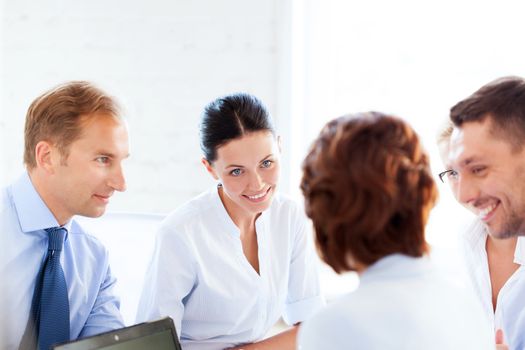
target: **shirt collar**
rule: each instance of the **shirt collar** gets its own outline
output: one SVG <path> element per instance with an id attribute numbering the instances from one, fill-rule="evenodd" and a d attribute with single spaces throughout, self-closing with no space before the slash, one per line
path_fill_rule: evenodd
<path id="1" fill-rule="evenodd" d="M 520 235 L 517 240 L 516 248 L 514 256 L 514 262 L 518 264 L 523 265 L 525 264 L 525 237 L 521 236 Z"/>
<path id="2" fill-rule="evenodd" d="M 222 187 L 222 184 L 216 184 L 211 191 L 215 208 L 217 211 L 221 220 L 226 226 L 231 233 L 238 237 L 240 236 L 240 231 L 228 213 L 223 203 L 219 193 L 219 188 Z M 255 222 L 256 226 L 260 225 L 265 221 L 267 216 L 264 211 L 256 218 Z M 272 200 L 276 200 L 273 197 Z"/>
<path id="3" fill-rule="evenodd" d="M 26 233 L 60 226 L 53 215 L 40 196 L 32 183 L 28 173 L 24 171 L 24 174 L 11 186 L 13 201 L 17 213 L 20 226 L 23 232 Z M 69 231 L 71 227 L 71 220 L 63 226 Z"/>
<path id="4" fill-rule="evenodd" d="M 485 228 L 481 221 L 476 219 L 466 228 L 464 236 L 466 241 L 470 248 L 477 251 L 486 249 L 486 245 L 487 233 Z"/>
<path id="5" fill-rule="evenodd" d="M 468 228 L 465 233 L 465 238 L 471 249 L 478 250 L 483 249 L 481 250 L 486 250 L 486 240 L 488 234 L 484 225 L 480 220 L 475 220 Z M 522 265 L 525 263 L 525 237 L 519 236 L 517 240 L 516 246 L 514 254 L 514 263 Z"/>
<path id="6" fill-rule="evenodd" d="M 401 254 L 393 254 L 382 258 L 367 268 L 360 276 L 360 283 L 366 283 L 375 280 L 381 280 L 391 278 L 397 278 L 418 275 L 422 274 L 431 268 L 431 264 L 429 258 L 425 256 L 420 258 L 411 257 Z"/>

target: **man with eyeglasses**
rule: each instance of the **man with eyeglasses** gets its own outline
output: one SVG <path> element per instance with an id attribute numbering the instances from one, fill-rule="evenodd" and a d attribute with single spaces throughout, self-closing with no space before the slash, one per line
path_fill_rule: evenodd
<path id="1" fill-rule="evenodd" d="M 496 333 L 497 343 L 506 343 L 510 349 L 525 349 L 525 271 L 525 240 L 525 135 L 525 79 L 518 77 L 505 77 L 489 83 L 451 108 L 450 117 L 452 123 L 440 136 L 438 141 L 447 169 L 439 174 L 440 180 L 449 184 L 456 199 L 477 216 L 477 220 L 465 235 L 466 259 L 475 290 Z M 507 347 L 500 345 L 498 349 Z"/>

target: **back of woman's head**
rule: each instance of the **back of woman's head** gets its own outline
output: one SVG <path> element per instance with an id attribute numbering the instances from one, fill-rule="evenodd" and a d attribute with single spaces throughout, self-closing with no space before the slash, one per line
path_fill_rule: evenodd
<path id="1" fill-rule="evenodd" d="M 324 127 L 312 146 L 303 164 L 303 175 L 301 186 L 304 195 L 307 214 L 314 223 L 317 244 L 323 259 L 337 272 L 356 269 L 352 262 L 356 261 L 367 266 L 390 254 L 399 253 L 419 258 L 429 250 L 423 235 L 429 212 L 437 198 L 437 190 L 429 169 L 429 161 L 414 130 L 401 119 L 375 112 L 355 115 L 345 116 L 331 121 Z"/>
<path id="2" fill-rule="evenodd" d="M 268 131 L 274 134 L 274 130 L 271 119 L 264 105 L 255 97 L 251 95 L 243 93 L 239 93 L 218 98 L 206 106 L 201 118 L 200 131 L 200 138 L 201 148 L 206 159 L 211 163 L 217 159 L 217 149 L 221 146 L 230 141 L 252 132 L 263 131 Z"/>

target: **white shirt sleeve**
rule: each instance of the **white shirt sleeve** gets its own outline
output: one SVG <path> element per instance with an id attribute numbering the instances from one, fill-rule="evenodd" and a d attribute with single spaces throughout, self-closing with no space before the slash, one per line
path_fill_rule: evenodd
<path id="1" fill-rule="evenodd" d="M 137 323 L 169 316 L 173 319 L 180 339 L 182 317 L 184 313 L 184 307 L 183 300 L 190 292 L 196 282 L 196 276 L 195 261 L 188 246 L 184 241 L 183 236 L 171 231 L 169 227 L 163 226 L 159 230 L 151 263 L 147 271 L 137 313 Z"/>
<path id="2" fill-rule="evenodd" d="M 292 325 L 307 319 L 314 313 L 324 305 L 324 299 L 321 295 L 319 277 L 319 260 L 313 246 L 311 224 L 300 209 L 296 216 L 296 223 L 291 226 L 295 228 L 295 234 L 291 237 L 294 241 L 292 245 L 292 251 L 290 263 L 290 269 L 288 289 L 288 293 L 283 318 L 287 324 Z"/>

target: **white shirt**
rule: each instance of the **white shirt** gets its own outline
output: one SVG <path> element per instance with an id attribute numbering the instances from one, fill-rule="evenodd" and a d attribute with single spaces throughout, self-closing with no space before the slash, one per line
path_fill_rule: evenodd
<path id="1" fill-rule="evenodd" d="M 317 258 L 311 240 L 310 226 L 301 208 L 292 201 L 279 194 L 275 196 L 269 209 L 262 213 L 256 221 L 260 276 L 253 268 L 243 253 L 239 230 L 228 215 L 219 197 L 217 187 L 187 203 L 167 217 L 159 229 L 153 258 L 147 272 L 136 321 L 150 320 L 168 315 L 173 318 L 184 349 L 222 349 L 260 340 L 282 315 L 287 324 L 294 324 L 305 320 L 322 305 L 317 268 Z"/>
<path id="2" fill-rule="evenodd" d="M 525 261 L 525 237 L 518 237 L 514 257 L 514 263 L 521 265 L 506 282 L 499 292 L 495 311 L 493 310 L 492 297 L 492 290 L 486 248 L 487 232 L 482 222 L 476 220 L 465 233 L 463 248 L 469 276 L 474 290 L 480 301 L 487 319 L 494 329 L 503 329 L 505 340 L 511 350 L 518 349 L 525 349 L 525 269 L 523 265 Z"/>
<path id="3" fill-rule="evenodd" d="M 483 316 L 478 304 L 470 300 L 450 284 L 441 279 L 427 258 L 413 258 L 398 254 L 385 257 L 371 266 L 361 275 L 359 288 L 354 292 L 342 297 L 301 325 L 299 330 L 298 349 L 303 350 L 335 349 L 398 350 L 437 350 L 460 349 L 493 350 L 495 346 L 490 329 Z"/>

